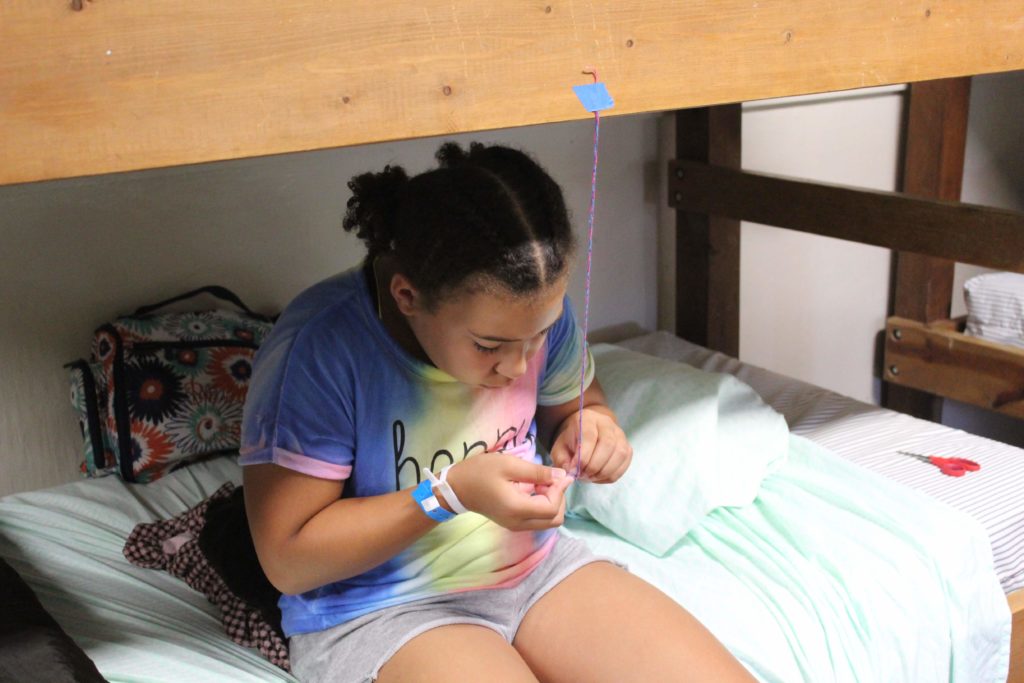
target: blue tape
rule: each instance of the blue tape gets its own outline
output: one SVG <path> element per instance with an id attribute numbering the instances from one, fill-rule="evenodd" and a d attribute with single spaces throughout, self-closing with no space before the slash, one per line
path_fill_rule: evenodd
<path id="1" fill-rule="evenodd" d="M 573 86 L 573 90 L 587 111 L 592 112 L 600 111 L 612 108 L 614 106 L 614 102 L 603 81 L 591 84 Z"/>

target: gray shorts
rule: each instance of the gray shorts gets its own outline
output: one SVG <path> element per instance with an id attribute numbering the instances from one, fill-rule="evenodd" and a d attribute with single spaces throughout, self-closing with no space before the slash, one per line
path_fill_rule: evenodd
<path id="1" fill-rule="evenodd" d="M 323 631 L 292 636 L 289 645 L 292 671 L 303 683 L 362 683 L 376 680 L 380 669 L 402 646 L 416 636 L 432 628 L 454 624 L 477 624 L 494 630 L 511 644 L 521 622 L 532 605 L 562 580 L 581 567 L 594 561 L 609 561 L 621 567 L 622 563 L 593 554 L 582 541 L 561 535 L 548 556 L 522 581 L 514 587 L 476 590 L 433 597 L 381 609 Z"/>

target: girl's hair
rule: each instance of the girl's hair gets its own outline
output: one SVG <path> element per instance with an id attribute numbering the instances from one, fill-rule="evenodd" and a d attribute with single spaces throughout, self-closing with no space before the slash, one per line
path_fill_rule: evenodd
<path id="1" fill-rule="evenodd" d="M 562 193 L 556 182 L 526 153 L 503 146 L 472 143 L 467 153 L 456 143 L 444 143 L 436 155 L 440 167 L 410 178 L 400 166 L 386 166 L 382 172 L 357 175 L 347 184 L 352 191 L 342 225 L 366 243 L 369 260 L 385 252 L 396 258 L 399 269 L 424 296 L 430 308 L 460 287 L 499 287 L 516 296 L 534 295 L 565 273 L 575 244 Z"/>

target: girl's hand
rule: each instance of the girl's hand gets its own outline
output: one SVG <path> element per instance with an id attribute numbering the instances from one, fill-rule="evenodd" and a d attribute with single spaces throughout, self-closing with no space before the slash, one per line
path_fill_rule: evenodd
<path id="1" fill-rule="evenodd" d="M 565 507 L 564 492 L 572 480 L 563 469 L 549 467 L 523 460 L 513 455 L 490 452 L 475 455 L 462 461 L 449 470 L 447 480 L 463 505 L 469 510 L 482 514 L 501 526 L 513 531 L 539 530 L 560 526 L 564 520 Z"/>
<path id="2" fill-rule="evenodd" d="M 582 410 L 582 424 L 583 436 L 580 473 L 580 479 L 598 483 L 611 483 L 617 481 L 624 473 L 631 462 L 633 451 L 623 431 L 611 413 L 602 407 L 587 407 Z M 552 463 L 570 473 L 575 472 L 577 454 L 575 453 L 580 420 L 580 411 L 576 411 L 563 421 L 551 450 Z"/>

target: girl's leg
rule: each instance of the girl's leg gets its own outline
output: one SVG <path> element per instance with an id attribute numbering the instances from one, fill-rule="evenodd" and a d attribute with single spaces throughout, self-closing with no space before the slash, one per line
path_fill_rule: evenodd
<path id="1" fill-rule="evenodd" d="M 584 566 L 558 584 L 531 607 L 521 624 L 513 644 L 537 677 L 546 683 L 657 681 L 749 682 L 755 680 L 711 633 L 690 614 L 658 589 L 608 562 L 596 562 Z"/>
<path id="2" fill-rule="evenodd" d="M 482 681 L 501 683 L 536 683 L 537 679 L 515 649 L 494 631 L 486 627 L 467 624 L 456 624 L 431 629 L 413 638 L 399 649 L 395 654 L 379 671 L 378 683 L 453 682 L 478 683 Z"/>

